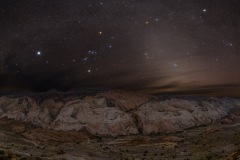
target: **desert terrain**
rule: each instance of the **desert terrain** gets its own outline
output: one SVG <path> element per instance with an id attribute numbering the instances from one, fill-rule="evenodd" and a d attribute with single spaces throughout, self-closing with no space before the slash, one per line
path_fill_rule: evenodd
<path id="1" fill-rule="evenodd" d="M 152 96 L 129 92 L 119 91 L 108 91 L 91 95 L 77 96 L 69 96 L 58 94 L 49 95 L 19 96 L 4 96 L 0 97 L 0 159 L 7 160 L 20 160 L 35 159 L 50 160 L 54 159 L 99 160 L 119 160 L 144 160 L 174 159 L 185 160 L 211 160 L 225 159 L 234 160 L 240 158 L 240 100 L 236 99 L 226 98 L 195 97 L 185 96 Z"/>

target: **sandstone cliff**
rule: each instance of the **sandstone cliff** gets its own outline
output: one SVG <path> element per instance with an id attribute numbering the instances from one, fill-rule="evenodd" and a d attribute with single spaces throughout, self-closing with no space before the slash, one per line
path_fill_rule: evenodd
<path id="1" fill-rule="evenodd" d="M 137 134 L 141 133 L 145 134 L 173 132 L 181 131 L 185 129 L 208 124 L 213 123 L 228 115 L 231 110 L 240 108 L 240 100 L 224 98 L 177 98 L 172 97 L 164 99 L 140 94 L 121 91 L 112 91 L 108 92 L 99 93 L 94 96 L 77 97 L 77 96 L 62 98 L 57 97 L 53 98 L 23 97 L 14 98 L 8 97 L 0 97 L 0 118 L 4 118 L 13 119 L 17 121 L 25 122 L 48 129 L 62 130 L 66 131 L 73 130 L 79 131 L 86 130 L 91 134 L 105 136 L 113 136 Z"/>

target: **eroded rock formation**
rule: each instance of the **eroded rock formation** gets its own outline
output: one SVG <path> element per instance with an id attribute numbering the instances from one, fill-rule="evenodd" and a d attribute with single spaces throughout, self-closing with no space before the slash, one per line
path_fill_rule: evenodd
<path id="1" fill-rule="evenodd" d="M 62 130 L 66 131 L 75 130 L 75 131 L 86 130 L 90 133 L 95 135 L 108 136 L 128 135 L 141 133 L 145 134 L 173 132 L 181 131 L 185 129 L 197 126 L 210 124 L 228 115 L 229 112 L 240 107 L 240 100 L 224 98 L 211 98 L 197 99 L 171 98 L 163 100 L 158 99 L 152 100 L 150 96 L 120 91 L 112 91 L 108 92 L 100 93 L 94 96 L 41 99 L 42 98 L 18 97 L 20 98 L 0 97 L 0 118 L 4 118 L 13 119 L 17 121 L 25 122 L 48 129 Z"/>

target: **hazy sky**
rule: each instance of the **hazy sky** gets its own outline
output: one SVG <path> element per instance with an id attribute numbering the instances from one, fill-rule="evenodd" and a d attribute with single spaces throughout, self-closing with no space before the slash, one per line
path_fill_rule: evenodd
<path id="1" fill-rule="evenodd" d="M 61 90 L 82 87 L 103 87 L 131 89 L 153 93 L 160 92 L 187 93 L 218 92 L 225 95 L 239 95 L 240 75 L 239 65 L 240 61 L 240 0 L 234 0 L 68 0 L 0 0 L 0 88 L 41 91 L 54 88 Z"/>

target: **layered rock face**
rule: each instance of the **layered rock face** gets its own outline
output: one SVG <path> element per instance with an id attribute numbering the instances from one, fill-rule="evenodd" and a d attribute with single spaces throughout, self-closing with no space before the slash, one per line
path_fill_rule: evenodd
<path id="1" fill-rule="evenodd" d="M 210 124 L 228 115 L 228 113 L 232 110 L 240 107 L 240 102 L 239 100 L 223 98 L 195 99 L 170 98 L 165 100 L 161 100 L 157 98 L 154 100 L 149 96 L 134 93 L 119 91 L 111 91 L 109 92 L 100 93 L 94 96 L 58 98 L 51 98 L 43 99 L 39 98 L 21 97 L 17 98 L 1 97 L 0 100 L 0 118 L 4 118 L 13 119 L 17 121 L 27 122 L 47 129 L 51 129 L 68 131 L 73 130 L 79 131 L 86 130 L 92 134 L 103 136 L 113 136 L 137 134 L 141 133 L 145 134 L 174 132 L 197 126 Z"/>

